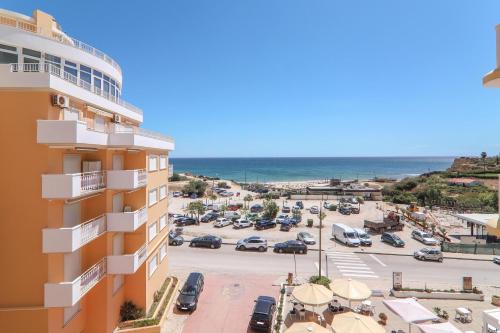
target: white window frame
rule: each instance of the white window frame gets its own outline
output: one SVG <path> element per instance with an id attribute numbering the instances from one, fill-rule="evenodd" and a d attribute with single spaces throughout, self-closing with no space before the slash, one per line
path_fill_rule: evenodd
<path id="1" fill-rule="evenodd" d="M 160 256 L 160 264 L 166 256 L 167 254 L 167 243 L 165 242 L 160 248 L 159 254 Z"/>
<path id="2" fill-rule="evenodd" d="M 156 155 L 149 155 L 148 158 L 148 171 L 150 172 L 154 172 L 158 170 L 158 156 Z M 155 162 L 152 162 L 153 161 Z M 152 164 L 153 163 L 155 164 Z"/>
<path id="3" fill-rule="evenodd" d="M 149 225 L 148 228 L 148 242 L 150 242 L 154 239 L 155 239 L 158 234 L 157 222 L 155 220 L 155 222 Z"/>
<path id="4" fill-rule="evenodd" d="M 149 208 L 158 202 L 158 190 L 156 187 L 148 192 L 148 202 Z M 155 193 L 154 195 L 154 199 L 153 201 L 151 196 L 153 192 Z"/>
<path id="5" fill-rule="evenodd" d="M 160 233 L 167 225 L 167 217 L 165 213 L 164 215 L 162 215 L 159 219 L 159 225 Z"/>
<path id="6" fill-rule="evenodd" d="M 159 200 L 162 200 L 166 198 L 167 196 L 167 186 L 165 185 L 163 185 L 159 187 Z"/>
<path id="7" fill-rule="evenodd" d="M 156 270 L 157 270 L 158 266 L 158 257 L 156 253 L 150 260 L 148 263 L 148 275 L 150 279 Z"/>
<path id="8" fill-rule="evenodd" d="M 160 170 L 164 170 L 167 169 L 168 165 L 167 160 L 168 162 L 167 155 L 160 155 L 159 160 L 159 168 Z"/>

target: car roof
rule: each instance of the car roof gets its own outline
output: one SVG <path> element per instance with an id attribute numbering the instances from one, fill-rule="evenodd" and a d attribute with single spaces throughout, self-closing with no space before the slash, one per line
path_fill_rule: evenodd
<path id="1" fill-rule="evenodd" d="M 191 273 L 190 273 L 185 283 L 186 284 L 194 284 L 199 278 L 203 276 L 202 273 L 197 272 L 193 272 Z"/>
<path id="2" fill-rule="evenodd" d="M 256 301 L 255 310 L 254 308 L 254 313 L 268 314 L 269 313 L 272 306 L 275 302 L 275 301 L 272 297 L 264 296 L 259 296 Z"/>

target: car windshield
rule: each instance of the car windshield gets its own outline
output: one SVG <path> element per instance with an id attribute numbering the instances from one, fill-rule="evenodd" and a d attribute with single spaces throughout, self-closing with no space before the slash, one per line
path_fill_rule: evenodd
<path id="1" fill-rule="evenodd" d="M 302 237 L 307 238 L 312 238 L 312 235 L 308 233 L 304 233 L 303 232 Z"/>
<path id="2" fill-rule="evenodd" d="M 427 233 L 423 233 L 422 236 L 424 238 L 432 238 L 432 236 L 431 235 Z"/>
<path id="3" fill-rule="evenodd" d="M 191 296 L 195 296 L 196 292 L 195 288 L 193 287 L 189 287 L 185 289 L 180 293 L 183 295 Z"/>
<path id="4" fill-rule="evenodd" d="M 354 238 L 356 237 L 355 233 L 351 232 L 347 232 L 345 233 L 346 237 L 350 238 Z"/>
<path id="5" fill-rule="evenodd" d="M 394 240 L 401 240 L 398 236 L 393 234 L 392 237 Z"/>
<path id="6" fill-rule="evenodd" d="M 363 239 L 367 239 L 370 237 L 366 234 L 359 233 L 359 235 L 358 233 L 359 238 Z"/>

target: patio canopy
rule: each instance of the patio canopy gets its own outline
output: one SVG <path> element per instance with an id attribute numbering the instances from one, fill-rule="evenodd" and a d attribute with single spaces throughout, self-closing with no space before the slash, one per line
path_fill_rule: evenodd
<path id="1" fill-rule="evenodd" d="M 301 285 L 294 288 L 292 292 L 292 296 L 299 302 L 305 305 L 316 306 L 324 305 L 329 303 L 333 298 L 333 294 L 331 290 L 322 285 L 309 283 L 306 283 Z"/>
<path id="2" fill-rule="evenodd" d="M 385 329 L 381 326 L 371 317 L 351 312 L 335 315 L 331 324 L 333 332 L 338 333 L 385 333 Z"/>
<path id="3" fill-rule="evenodd" d="M 371 289 L 364 283 L 355 280 L 349 279 L 335 279 L 331 282 L 330 287 L 333 293 L 342 298 L 349 300 L 364 300 L 370 297 L 372 293 Z"/>
<path id="4" fill-rule="evenodd" d="M 298 322 L 293 324 L 289 327 L 289 328 L 285 330 L 285 333 L 331 333 L 331 330 L 325 328 L 313 322 Z"/>
<path id="5" fill-rule="evenodd" d="M 484 310 L 483 313 L 483 323 L 491 326 L 498 330 L 500 329 L 500 309 L 492 309 L 488 310 Z"/>
<path id="6" fill-rule="evenodd" d="M 435 320 L 439 318 L 436 315 L 424 307 L 413 298 L 405 298 L 407 299 L 384 300 L 383 302 L 387 307 L 401 318 L 407 323 L 417 323 L 426 321 L 431 320 Z"/>
<path id="7" fill-rule="evenodd" d="M 421 324 L 416 326 L 424 333 L 462 333 L 462 331 L 458 329 L 453 325 L 449 322 L 444 322 L 446 323 L 430 324 Z"/>

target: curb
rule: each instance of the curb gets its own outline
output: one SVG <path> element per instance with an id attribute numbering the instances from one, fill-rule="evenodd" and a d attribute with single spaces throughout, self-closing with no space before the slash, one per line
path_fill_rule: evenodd
<path id="1" fill-rule="evenodd" d="M 375 252 L 369 251 L 371 252 L 363 251 L 355 251 L 352 253 L 361 254 L 372 254 L 377 255 L 396 256 L 409 257 L 413 257 L 413 254 L 395 253 L 389 253 Z M 459 260 L 480 261 L 490 262 L 492 260 L 488 259 L 476 258 L 458 257 L 454 257 L 446 256 L 444 254 L 443 258 L 448 259 Z"/>

